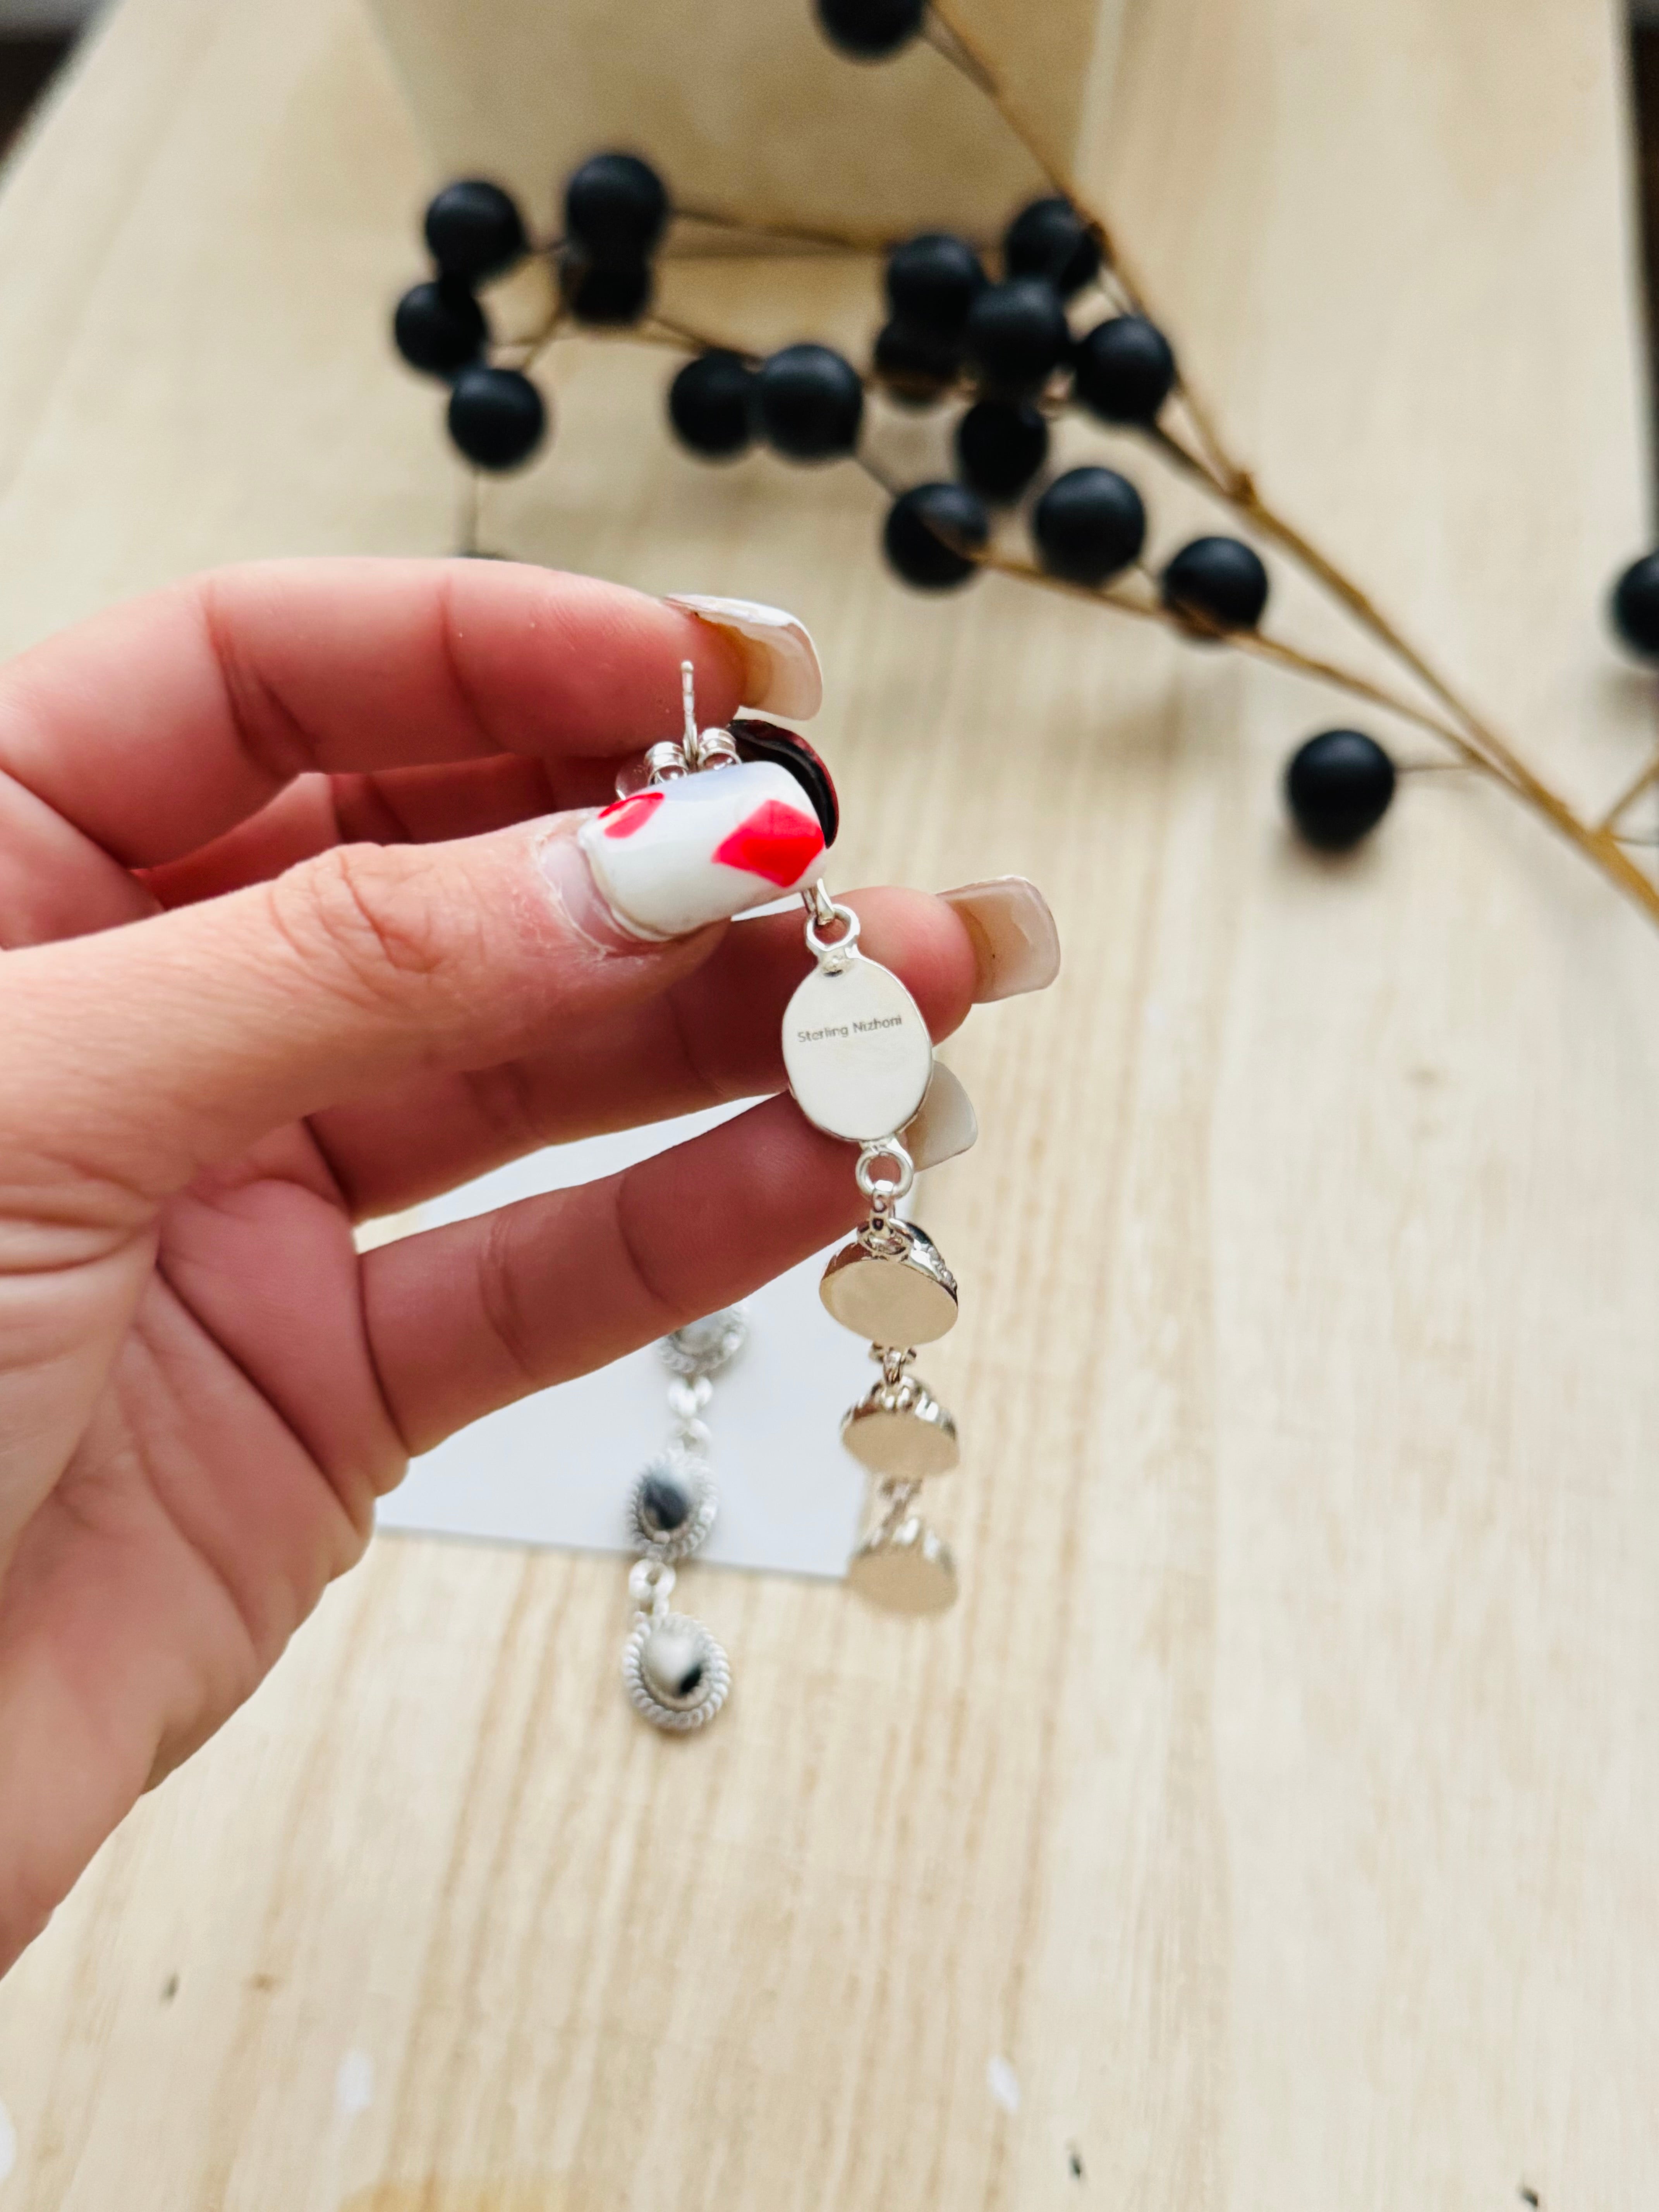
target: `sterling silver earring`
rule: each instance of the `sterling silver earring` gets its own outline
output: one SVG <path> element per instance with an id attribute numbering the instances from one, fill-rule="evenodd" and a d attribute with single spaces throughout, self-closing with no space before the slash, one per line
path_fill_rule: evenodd
<path id="1" fill-rule="evenodd" d="M 629 1572 L 629 1592 L 637 1613 L 622 1657 L 624 1684 L 635 1711 L 660 1729 L 678 1733 L 702 1729 L 719 1712 L 729 1692 L 732 1672 L 725 1650 L 701 1622 L 668 1609 L 677 1581 L 677 1564 L 697 1552 L 714 1526 L 719 1504 L 710 1460 L 712 1436 L 704 1415 L 713 1394 L 713 1377 L 736 1356 L 747 1339 L 747 1322 L 740 1309 L 729 1308 L 684 1327 L 660 1340 L 658 1352 L 671 1375 L 667 1394 L 673 1425 L 668 1443 L 645 1468 L 635 1484 L 628 1506 L 630 1542 L 639 1555 Z"/>
<path id="2" fill-rule="evenodd" d="M 920 1009 L 900 978 L 860 951 L 857 915 L 830 897 L 817 869 L 839 825 L 835 789 L 821 761 L 796 732 L 744 719 L 724 731 L 698 729 L 690 663 L 682 664 L 684 729 L 680 741 L 658 744 L 618 780 L 618 800 L 583 829 L 584 845 L 603 892 L 639 934 L 672 934 L 732 908 L 727 880 L 733 868 L 752 875 L 756 904 L 770 892 L 799 892 L 806 908 L 805 944 L 815 964 L 792 996 L 782 1024 L 782 1051 L 791 1094 L 815 1127 L 858 1148 L 854 1173 L 869 1218 L 826 1265 L 820 1297 L 834 1318 L 869 1341 L 878 1378 L 842 1420 L 842 1441 L 873 1478 L 872 1510 L 847 1572 L 854 1589 L 875 1604 L 915 1614 L 944 1611 L 957 1595 L 954 1560 L 919 1508 L 921 1483 L 954 1469 L 959 1458 L 955 1422 L 912 1369 L 918 1347 L 944 1337 L 958 1316 L 957 1283 L 931 1238 L 898 1211 L 915 1177 L 904 1133 L 921 1109 L 934 1073 L 932 1040 Z M 700 1728 L 720 1709 L 731 1681 L 726 1656 L 702 1625 L 666 1610 L 678 1560 L 702 1541 L 715 1511 L 702 1412 L 714 1374 L 742 1343 L 742 1319 L 732 1311 L 675 1333 L 663 1346 L 676 1376 L 670 1402 L 681 1425 L 673 1445 L 641 1477 L 632 1510 L 637 1560 L 629 1585 L 639 1613 L 624 1653 L 624 1674 L 635 1708 L 659 1728 Z"/>
<path id="3" fill-rule="evenodd" d="M 837 1322 L 868 1340 L 880 1372 L 868 1393 L 842 1417 L 842 1441 L 874 1478 L 872 1510 L 848 1567 L 848 1581 L 867 1600 L 890 1609 L 923 1614 L 947 1609 L 957 1595 L 956 1570 L 949 1549 L 922 1516 L 918 1501 L 922 1481 L 956 1468 L 959 1455 L 955 1423 L 912 1369 L 917 1347 L 944 1337 L 958 1317 L 957 1283 L 931 1238 L 896 1211 L 912 1188 L 915 1170 L 902 1133 L 920 1111 L 934 1071 L 931 1038 L 920 1009 L 899 978 L 859 951 L 860 923 L 852 910 L 830 900 L 820 880 L 801 894 L 808 911 L 805 941 L 816 963 L 786 1009 L 782 1042 L 790 1090 L 805 1115 L 820 1131 L 859 1146 L 854 1177 L 871 1209 L 866 1223 L 829 1260 L 819 1289 L 823 1303 Z"/>

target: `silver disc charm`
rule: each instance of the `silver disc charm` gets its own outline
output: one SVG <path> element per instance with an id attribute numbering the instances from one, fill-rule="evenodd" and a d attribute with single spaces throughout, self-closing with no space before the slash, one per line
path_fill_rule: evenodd
<path id="1" fill-rule="evenodd" d="M 622 1671 L 631 1704 L 641 1716 L 665 1732 L 686 1732 L 702 1728 L 719 1712 L 730 1690 L 731 1671 L 725 1650 L 702 1625 L 688 1616 L 666 1612 L 640 1619 L 624 1646 Z"/>
<path id="2" fill-rule="evenodd" d="M 950 1608 L 957 1595 L 957 1571 L 949 1549 L 918 1512 L 905 1508 L 866 1535 L 854 1553 L 848 1569 L 848 1581 L 861 1597 L 886 1610 L 913 1615 L 933 1614 Z"/>
<path id="3" fill-rule="evenodd" d="M 927 1094 L 933 1066 L 931 1037 L 920 1011 L 903 982 L 879 964 L 849 951 L 839 965 L 822 964 L 808 974 L 788 1002 L 782 1029 L 783 1054 L 790 1090 L 808 1120 L 829 1134 L 860 1145 L 893 1135 L 914 1118 Z"/>
<path id="4" fill-rule="evenodd" d="M 951 1415 L 918 1378 L 908 1375 L 894 1384 L 880 1379 L 843 1418 L 840 1436 L 844 1447 L 872 1473 L 893 1481 L 911 1484 L 956 1470 L 961 1458 L 956 1428 Z"/>
<path id="5" fill-rule="evenodd" d="M 893 1222 L 884 1231 L 880 1249 L 872 1249 L 866 1233 L 854 1237 L 830 1257 L 820 1282 L 821 1302 L 839 1323 L 876 1345 L 911 1347 L 938 1340 L 954 1326 L 958 1316 L 957 1286 L 954 1276 L 929 1238 L 912 1223 Z"/>

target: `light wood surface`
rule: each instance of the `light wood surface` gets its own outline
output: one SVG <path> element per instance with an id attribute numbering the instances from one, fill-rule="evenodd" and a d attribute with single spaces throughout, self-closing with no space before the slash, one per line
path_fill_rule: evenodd
<path id="1" fill-rule="evenodd" d="M 943 1624 L 892 1624 L 832 1590 L 704 1571 L 697 1596 L 735 1654 L 739 1689 L 708 1741 L 667 1745 L 632 1721 L 615 1678 L 626 1611 L 616 1562 L 383 1540 L 220 1741 L 140 1808 L 0 1993 L 0 2094 L 16 2137 L 4 2212 L 1352 2212 L 1358 2208 L 1620 2212 L 1655 2198 L 1659 2037 L 1659 942 L 1532 823 L 1455 775 L 1413 779 L 1372 850 L 1335 867 L 1297 851 L 1279 823 L 1277 763 L 1333 707 L 1284 679 L 998 580 L 944 605 L 905 597 L 878 570 L 872 493 L 855 473 L 698 472 L 659 429 L 661 356 L 592 347 L 557 357 L 559 446 L 486 514 L 492 543 L 644 583 L 776 598 L 814 624 L 830 672 L 824 731 L 848 801 L 844 880 L 1033 873 L 1054 898 L 1069 963 L 1054 994 L 980 1014 L 954 1050 L 985 1133 L 928 1194 L 926 1215 L 966 1284 L 965 1322 L 929 1369 L 969 1443 L 945 1508 L 967 1594 Z M 1598 635 L 1603 580 L 1644 537 L 1614 13 L 1582 0 L 1139 0 L 1093 159 L 1210 394 L 1261 471 L 1576 792 L 1613 787 L 1651 739 L 1649 700 Z M 383 309 L 410 269 L 424 172 L 386 66 L 351 0 L 129 0 L 0 197 L 0 644 L 197 564 L 270 551 L 442 548 L 454 507 L 431 398 L 385 358 Z M 781 337 L 854 316 L 856 280 L 799 265 L 707 279 L 706 319 Z M 1192 516 L 1139 460 L 1165 550 Z M 1317 640 L 1324 621 L 1285 592 L 1282 619 Z"/>

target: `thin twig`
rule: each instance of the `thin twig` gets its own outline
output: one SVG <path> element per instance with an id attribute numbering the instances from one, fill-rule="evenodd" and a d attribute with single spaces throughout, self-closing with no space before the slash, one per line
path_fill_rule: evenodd
<path id="1" fill-rule="evenodd" d="M 1256 631 L 1227 631 L 1196 617 L 1174 612 L 1153 597 L 1132 595 L 1121 588 L 1091 587 L 1054 576 L 1031 562 L 991 551 L 974 552 L 965 545 L 957 549 L 988 569 L 1075 599 L 1104 605 L 1121 612 L 1162 624 L 1188 641 L 1221 644 L 1338 689 L 1413 723 L 1457 750 L 1466 766 L 1497 773 L 1455 726 L 1356 671 Z"/>
<path id="2" fill-rule="evenodd" d="M 1656 753 L 1620 794 L 1595 826 L 1604 832 L 1613 830 L 1637 799 L 1659 781 L 1659 753 Z"/>
<path id="3" fill-rule="evenodd" d="M 798 222 L 778 222 L 742 216 L 718 209 L 677 204 L 675 210 L 677 216 L 725 230 L 828 250 L 866 255 L 886 253 L 896 241 L 878 233 L 847 230 Z"/>
<path id="4" fill-rule="evenodd" d="M 867 452 L 860 448 L 855 450 L 851 456 L 855 465 L 891 499 L 899 497 L 903 488 L 888 475 Z"/>
<path id="5" fill-rule="evenodd" d="M 734 353 L 751 365 L 758 364 L 763 357 L 733 342 L 708 336 L 659 312 L 653 312 L 649 319 L 655 330 L 666 334 L 667 341 L 694 352 L 726 351 Z M 618 332 L 621 337 L 630 333 Z"/>
<path id="6" fill-rule="evenodd" d="M 1146 427 L 1143 434 L 1170 465 L 1201 484 L 1205 489 L 1224 501 L 1231 503 L 1228 488 L 1218 475 L 1209 458 L 1192 449 L 1161 421 Z"/>
<path id="7" fill-rule="evenodd" d="M 1561 800 L 1529 776 L 1521 782 L 1504 772 L 1459 728 L 1354 671 L 1255 631 L 1216 633 L 1215 639 L 1245 654 L 1330 685 L 1406 720 L 1450 745 L 1467 764 L 1531 804 L 1656 923 L 1659 923 L 1659 885 L 1637 867 L 1607 830 L 1586 824 Z M 1150 600 L 1133 598 L 1122 592 L 1068 584 L 1026 562 L 990 552 L 970 554 L 981 566 L 1068 596 L 1103 605 L 1140 618 L 1161 622 L 1178 631 L 1205 629 Z"/>
<path id="8" fill-rule="evenodd" d="M 566 320 L 563 302 L 556 303 L 544 327 L 530 342 L 529 349 L 520 367 L 526 374 L 538 363 L 558 335 Z"/>
<path id="9" fill-rule="evenodd" d="M 994 99 L 998 89 L 995 79 L 987 72 L 974 53 L 940 13 L 931 9 L 924 20 L 923 35 L 927 43 L 979 91 Z"/>

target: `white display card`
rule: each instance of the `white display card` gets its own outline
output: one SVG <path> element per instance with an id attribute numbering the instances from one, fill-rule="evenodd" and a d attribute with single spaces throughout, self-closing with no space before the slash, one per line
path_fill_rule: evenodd
<path id="1" fill-rule="evenodd" d="M 866 1348 L 830 1318 L 817 1295 L 824 1255 L 820 1254 L 744 1302 L 750 1332 L 744 1349 L 715 1379 L 708 1419 L 720 1514 L 702 1559 L 744 1567 L 839 1578 L 855 1540 L 866 1476 L 839 1442 L 840 1417 L 874 1379 Z M 652 1346 L 601 1370 L 524 1400 L 479 1421 L 414 1462 L 405 1482 L 379 1505 L 380 1528 L 461 1537 L 626 1553 L 626 1506 L 637 1473 L 669 1439 L 668 1372 Z M 419 1210 L 417 1230 L 467 1218 L 522 1198 L 605 1176 L 711 1127 L 740 1109 L 724 1108 L 629 1132 L 551 1148 L 471 1182 Z"/>

